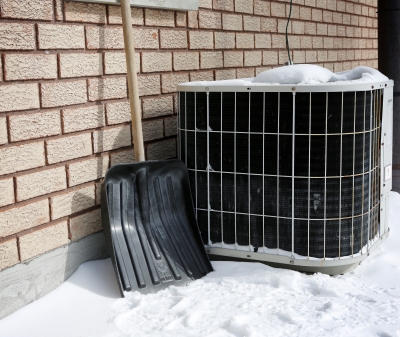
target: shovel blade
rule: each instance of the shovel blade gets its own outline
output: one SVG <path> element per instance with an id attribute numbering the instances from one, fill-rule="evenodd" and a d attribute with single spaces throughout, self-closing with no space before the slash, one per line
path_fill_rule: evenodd
<path id="1" fill-rule="evenodd" d="M 122 297 L 125 291 L 138 291 L 142 293 L 152 293 L 172 285 L 183 285 L 200 278 L 213 270 L 204 247 L 197 224 L 193 207 L 187 170 L 184 164 L 178 160 L 151 161 L 113 166 L 107 173 L 102 188 L 102 217 L 103 229 Z"/>

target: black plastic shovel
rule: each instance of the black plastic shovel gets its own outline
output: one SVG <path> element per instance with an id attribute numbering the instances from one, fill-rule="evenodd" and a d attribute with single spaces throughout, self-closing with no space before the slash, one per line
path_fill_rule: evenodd
<path id="1" fill-rule="evenodd" d="M 131 111 L 136 163 L 114 166 L 107 172 L 102 188 L 102 224 L 122 297 L 125 291 L 155 292 L 172 284 L 185 284 L 192 280 L 198 279 L 213 270 L 204 248 L 196 221 L 192 202 L 187 169 L 180 160 L 158 161 L 145 161 L 141 120 L 133 40 L 130 5 L 130 0 L 121 0 L 121 7 L 124 35 Z"/>

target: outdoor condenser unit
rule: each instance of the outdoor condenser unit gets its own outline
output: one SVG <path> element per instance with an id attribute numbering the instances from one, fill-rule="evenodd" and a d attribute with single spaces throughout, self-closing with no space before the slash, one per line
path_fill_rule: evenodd
<path id="1" fill-rule="evenodd" d="M 388 234 L 388 198 L 391 187 L 393 97 L 393 81 L 373 83 L 332 83 L 316 85 L 232 85 L 232 81 L 220 81 L 215 83 L 199 82 L 179 85 L 179 138 L 178 149 L 179 157 L 188 167 L 194 205 L 203 241 L 209 254 L 223 258 L 239 258 L 289 266 L 296 270 L 337 274 L 351 270 L 370 254 Z"/>

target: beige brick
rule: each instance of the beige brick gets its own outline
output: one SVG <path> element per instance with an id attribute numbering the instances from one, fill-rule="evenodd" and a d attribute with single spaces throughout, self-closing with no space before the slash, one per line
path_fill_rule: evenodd
<path id="1" fill-rule="evenodd" d="M 244 54 L 244 61 L 245 59 L 244 65 L 247 66 L 258 66 L 262 65 L 262 52 L 260 51 L 245 51 Z"/>
<path id="2" fill-rule="evenodd" d="M 34 25 L 32 24 L 2 22 L 4 23 L 0 23 L 0 49 L 7 50 L 34 50 L 36 45 L 35 40 L 35 32 Z"/>
<path id="3" fill-rule="evenodd" d="M 12 177 L 7 179 L 0 179 L 0 192 L 1 190 L 0 197 L 0 207 L 15 203 L 14 190 L 14 186 Z"/>
<path id="4" fill-rule="evenodd" d="M 53 5 L 52 0 L 27 0 L 23 1 L 5 0 L 1 0 L 1 14 L 2 18 L 21 19 L 41 20 L 45 20 L 49 21 L 52 20 L 53 12 Z"/>
<path id="5" fill-rule="evenodd" d="M 280 50 L 278 53 L 279 63 L 277 64 L 282 65 L 283 65 L 287 62 L 289 61 L 288 55 L 287 51 L 284 50 Z M 293 57 L 291 53 L 291 57 L 293 61 Z"/>
<path id="6" fill-rule="evenodd" d="M 167 93 L 176 92 L 176 86 L 181 83 L 184 83 L 189 81 L 189 75 L 186 73 L 171 73 L 167 74 L 163 74 L 162 77 L 162 93 Z"/>
<path id="7" fill-rule="evenodd" d="M 175 25 L 174 15 L 174 11 L 168 10 L 146 9 L 145 10 L 145 25 L 148 26 L 165 26 L 174 27 Z"/>
<path id="8" fill-rule="evenodd" d="M 17 242 L 16 239 L 12 239 L 4 242 L 0 243 L 0 271 L 4 269 L 12 266 L 20 262 L 19 261 Z"/>
<path id="9" fill-rule="evenodd" d="M 101 53 L 79 53 L 75 54 L 60 54 L 60 73 L 61 77 L 66 78 L 86 76 L 93 76 L 102 75 L 103 62 Z"/>
<path id="10" fill-rule="evenodd" d="M 168 52 L 143 52 L 142 55 L 142 71 L 145 72 L 155 72 L 168 71 L 172 71 L 172 53 Z"/>
<path id="11" fill-rule="evenodd" d="M 224 54 L 224 67 L 243 67 L 243 52 L 241 51 L 225 51 Z"/>
<path id="12" fill-rule="evenodd" d="M 57 56 L 54 54 L 50 55 L 28 54 L 5 54 L 5 80 L 17 80 L 40 79 L 53 79 L 57 78 Z"/>
<path id="13" fill-rule="evenodd" d="M 7 121 L 5 116 L 0 116 L 0 145 L 2 145 L 8 143 L 7 126 Z"/>
<path id="14" fill-rule="evenodd" d="M 113 27 L 91 26 L 87 26 L 86 29 L 87 49 L 124 49 L 123 34 L 121 27 Z"/>
<path id="15" fill-rule="evenodd" d="M 173 136 L 177 134 L 177 118 L 176 116 L 172 116 L 164 119 L 165 132 L 165 136 L 167 137 L 169 136 Z"/>
<path id="16" fill-rule="evenodd" d="M 135 161 L 134 149 L 132 148 L 128 150 L 127 150 L 110 153 L 111 166 L 113 166 L 119 164 L 124 164 L 136 162 Z"/>
<path id="17" fill-rule="evenodd" d="M 95 201 L 96 205 L 101 205 L 101 187 L 102 183 L 101 182 L 99 183 L 95 183 Z"/>
<path id="18" fill-rule="evenodd" d="M 85 45 L 84 26 L 71 25 L 49 24 L 38 24 L 38 35 L 39 49 L 83 49 Z"/>
<path id="19" fill-rule="evenodd" d="M 162 96 L 162 97 L 143 99 L 143 118 L 150 118 L 173 114 L 173 101 L 172 96 Z"/>
<path id="20" fill-rule="evenodd" d="M 301 21 L 293 21 L 292 24 L 292 31 L 294 34 L 298 34 L 303 35 L 304 33 L 304 31 L 305 23 Z"/>
<path id="21" fill-rule="evenodd" d="M 214 33 L 215 43 L 215 49 L 234 49 L 235 47 L 235 33 L 217 32 Z"/>
<path id="22" fill-rule="evenodd" d="M 127 73 L 126 68 L 126 63 L 125 52 L 106 52 L 104 58 L 104 64 L 105 74 L 125 74 Z M 138 73 L 140 69 L 140 53 L 135 53 L 136 69 Z"/>
<path id="23" fill-rule="evenodd" d="M 284 3 L 272 2 L 271 3 L 271 16 L 274 17 L 286 17 L 286 8 Z"/>
<path id="24" fill-rule="evenodd" d="M 160 88 L 161 88 L 160 81 L 160 75 L 143 75 L 138 77 L 139 96 L 156 95 L 161 93 Z"/>
<path id="25" fill-rule="evenodd" d="M 39 93 L 38 86 L 35 82 L 31 84 L 14 84 L 4 85 L 0 86 L 0 112 L 12 111 L 21 110 L 34 109 L 39 108 Z"/>
<path id="26" fill-rule="evenodd" d="M 188 20 L 188 27 L 191 28 L 198 28 L 198 11 L 189 11 L 187 12 Z"/>
<path id="27" fill-rule="evenodd" d="M 199 28 L 212 29 L 222 29 L 221 13 L 217 12 L 207 11 L 199 11 Z"/>
<path id="28" fill-rule="evenodd" d="M 174 69 L 175 71 L 186 70 L 190 70 L 199 69 L 199 52 L 175 52 L 174 55 Z"/>
<path id="29" fill-rule="evenodd" d="M 272 48 L 286 49 L 286 42 L 285 35 L 272 35 L 272 45 L 271 43 Z"/>
<path id="30" fill-rule="evenodd" d="M 61 194 L 50 198 L 50 204 L 51 216 L 52 220 L 58 219 L 68 215 L 76 213 L 88 208 L 95 206 L 95 190 L 94 185 L 92 185 L 82 188 L 75 188 L 66 193 Z"/>
<path id="31" fill-rule="evenodd" d="M 312 37 L 310 36 L 301 36 L 300 40 L 300 44 L 302 49 L 311 49 L 312 47 Z"/>
<path id="32" fill-rule="evenodd" d="M 239 78 L 250 78 L 254 77 L 254 68 L 241 68 L 236 70 L 236 77 Z"/>
<path id="33" fill-rule="evenodd" d="M 63 10 L 63 0 L 55 0 L 55 19 L 59 21 L 62 21 L 64 19 Z"/>
<path id="34" fill-rule="evenodd" d="M 22 206 L 18 206 L 7 210 L 0 211 L 0 237 L 4 237 L 9 236 L 13 234 L 18 233 L 24 230 L 35 227 L 45 223 L 49 222 L 49 211 L 48 198 L 40 201 L 32 203 L 27 204 Z"/>
<path id="35" fill-rule="evenodd" d="M 17 195 L 17 201 L 21 201 L 33 198 L 42 195 L 62 190 L 67 188 L 66 179 L 66 175 L 65 166 L 54 168 L 20 176 L 16 177 Z"/>
<path id="36" fill-rule="evenodd" d="M 128 100 L 124 102 L 110 103 L 106 104 L 107 118 L 107 124 L 110 125 L 118 124 L 122 123 L 129 122 L 131 121 L 130 104 Z"/>
<path id="37" fill-rule="evenodd" d="M 260 31 L 260 19 L 259 17 L 247 16 L 245 15 L 243 18 L 244 26 L 244 30 L 247 31 Z"/>
<path id="38" fill-rule="evenodd" d="M 109 129 L 101 130 L 93 132 L 94 152 L 97 153 L 119 148 L 129 146 L 132 144 L 131 129 L 131 125 L 123 125 L 125 126 L 111 128 Z"/>
<path id="39" fill-rule="evenodd" d="M 263 33 L 265 34 L 255 34 L 255 48 L 260 48 L 267 49 L 271 48 L 271 35 L 267 34 Z"/>
<path id="40" fill-rule="evenodd" d="M 262 0 L 254 0 L 254 14 L 259 15 L 266 16 L 270 16 L 270 2 L 269 2 Z"/>
<path id="41" fill-rule="evenodd" d="M 123 98 L 127 97 L 126 77 L 120 77 L 116 78 L 99 78 L 89 79 L 88 81 L 89 101 L 93 101 L 111 99 Z"/>
<path id="42" fill-rule="evenodd" d="M 54 249 L 68 244 L 69 241 L 68 236 L 68 230 L 67 221 L 63 221 L 61 222 L 44 228 L 19 237 L 19 245 L 21 258 L 21 262 Z"/>
<path id="43" fill-rule="evenodd" d="M 333 22 L 338 24 L 342 24 L 343 22 L 343 14 L 341 13 L 333 13 Z"/>
<path id="44" fill-rule="evenodd" d="M 48 111 L 29 114 L 19 115 L 12 115 L 9 117 L 10 131 L 10 137 L 11 141 L 22 141 L 22 140 L 38 138 L 54 135 L 57 135 L 61 133 L 61 126 L 60 111 L 56 110 L 54 111 Z"/>
<path id="45" fill-rule="evenodd" d="M 215 73 L 216 80 L 226 80 L 235 79 L 236 77 L 236 69 L 227 69 L 223 70 L 216 70 Z"/>
<path id="46" fill-rule="evenodd" d="M 253 0 L 235 0 L 235 12 L 239 12 L 253 14 L 254 6 Z"/>
<path id="47" fill-rule="evenodd" d="M 161 48 L 166 49 L 185 49 L 188 47 L 188 43 L 187 32 L 184 30 L 169 30 L 163 29 L 161 30 L 160 31 L 160 42 Z"/>
<path id="48" fill-rule="evenodd" d="M 91 133 L 86 133 L 70 136 L 50 140 L 46 142 L 47 148 L 47 159 L 49 164 L 52 164 L 76 158 L 83 157 L 87 156 L 92 154 L 92 150 Z"/>
<path id="49" fill-rule="evenodd" d="M 213 0 L 213 9 L 216 10 L 234 11 L 234 0 Z"/>
<path id="50" fill-rule="evenodd" d="M 315 49 L 319 48 L 323 48 L 324 44 L 324 40 L 323 37 L 313 37 L 313 48 Z"/>
<path id="51" fill-rule="evenodd" d="M 317 34 L 320 35 L 327 35 L 328 30 L 327 26 L 328 28 L 327 24 L 322 24 L 318 23 L 317 26 Z"/>
<path id="52" fill-rule="evenodd" d="M 109 6 L 108 9 L 108 23 L 111 24 L 122 24 L 121 7 L 119 6 Z M 140 8 L 131 7 L 131 14 L 132 24 L 135 25 L 143 25 L 144 20 L 143 17 L 143 10 L 144 9 Z"/>
<path id="53" fill-rule="evenodd" d="M 310 35 L 316 35 L 317 30 L 316 25 L 317 24 L 313 23 L 308 22 L 305 26 L 304 28 L 305 32 L 305 34 Z"/>
<path id="54" fill-rule="evenodd" d="M 261 31 L 264 32 L 277 32 L 277 19 L 273 18 L 261 18 Z"/>
<path id="55" fill-rule="evenodd" d="M 213 32 L 197 31 L 189 31 L 189 39 L 190 49 L 213 49 Z"/>
<path id="56" fill-rule="evenodd" d="M 102 23 L 106 23 L 106 6 L 104 5 L 93 4 L 70 2 L 65 2 L 65 21 L 82 22 Z"/>
<path id="57" fill-rule="evenodd" d="M 175 158 L 176 156 L 176 139 L 174 138 L 175 139 L 170 139 L 151 144 L 146 147 L 147 159 L 150 160 L 160 160 L 164 159 Z"/>
<path id="58" fill-rule="evenodd" d="M 0 82 L 4 81 L 3 80 L 3 69 L 2 71 L 3 67 L 2 64 L 2 60 L 0 57 Z"/>
<path id="59" fill-rule="evenodd" d="M 105 114 L 103 105 L 92 105 L 94 106 L 80 107 L 82 108 L 67 109 L 63 110 L 62 115 L 63 125 L 63 129 L 65 133 L 74 132 L 89 129 L 105 126 Z"/>
<path id="60" fill-rule="evenodd" d="M 248 33 L 236 33 L 236 47 L 242 49 L 250 49 L 248 48 L 254 49 L 254 34 Z"/>
<path id="61" fill-rule="evenodd" d="M 101 213 L 100 209 L 93 210 L 94 211 L 80 215 L 71 219 L 70 220 L 70 225 L 71 240 L 74 241 L 81 239 L 91 234 L 102 230 Z"/>
<path id="62" fill-rule="evenodd" d="M 212 9 L 212 0 L 199 0 L 199 7 L 204 8 Z"/>
<path id="63" fill-rule="evenodd" d="M 214 76 L 213 71 L 202 71 L 198 72 L 194 72 L 190 73 L 190 81 L 212 81 L 214 80 Z"/>
<path id="64" fill-rule="evenodd" d="M 34 143 L 4 148 L 0 149 L 0 175 L 21 171 L 45 165 L 44 154 L 44 142 L 37 142 L 39 143 Z"/>
<path id="65" fill-rule="evenodd" d="M 278 63 L 278 53 L 275 51 L 264 51 L 263 54 L 263 65 L 277 65 Z"/>
<path id="66" fill-rule="evenodd" d="M 294 51 L 293 52 L 293 62 L 296 63 L 305 63 L 306 61 L 305 55 L 305 51 L 300 51 L 296 50 Z"/>
<path id="67" fill-rule="evenodd" d="M 300 19 L 310 21 L 312 19 L 311 8 L 304 7 L 300 7 Z"/>
<path id="68" fill-rule="evenodd" d="M 309 63 L 313 63 L 317 62 L 317 51 L 306 51 L 306 62 Z"/>
<path id="69" fill-rule="evenodd" d="M 201 69 L 220 68 L 224 67 L 223 66 L 223 56 L 222 52 L 201 52 Z"/>
<path id="70" fill-rule="evenodd" d="M 336 50 L 328 50 L 328 61 L 337 61 L 337 54 L 338 54 Z M 361 51 L 360 52 L 361 54 Z"/>
<path id="71" fill-rule="evenodd" d="M 157 139 L 163 138 L 164 136 L 164 127 L 162 118 L 157 120 L 153 120 L 145 121 L 143 123 L 143 138 L 145 142 Z"/>
<path id="72" fill-rule="evenodd" d="M 106 172 L 109 165 L 109 156 L 103 156 L 89 159 L 74 163 L 69 165 L 69 173 L 68 177 L 69 181 L 69 186 L 75 186 L 83 183 L 101 178 L 103 178 Z"/>
<path id="73" fill-rule="evenodd" d="M 186 27 L 187 23 L 186 14 L 186 12 L 177 11 L 176 14 L 176 26 L 179 27 Z"/>
<path id="74" fill-rule="evenodd" d="M 222 14 L 223 29 L 226 30 L 236 30 L 240 31 L 243 30 L 242 17 L 242 15 L 230 14 Z"/>
<path id="75" fill-rule="evenodd" d="M 87 100 L 87 89 L 85 80 L 81 80 L 77 81 L 55 82 L 41 83 L 42 103 L 42 107 L 51 107 L 62 106 L 85 103 Z"/>

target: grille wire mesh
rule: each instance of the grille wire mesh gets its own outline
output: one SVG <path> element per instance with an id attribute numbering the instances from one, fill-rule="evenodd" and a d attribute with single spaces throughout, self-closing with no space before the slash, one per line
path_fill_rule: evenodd
<path id="1" fill-rule="evenodd" d="M 331 258 L 351 256 L 360 252 L 379 233 L 380 171 L 380 149 L 383 89 L 366 91 L 314 93 L 228 92 L 179 92 L 179 156 L 188 167 L 195 209 L 204 244 L 216 246 L 233 245 L 237 249 L 245 247 L 260 252 L 270 249 L 277 249 L 312 258 Z"/>

